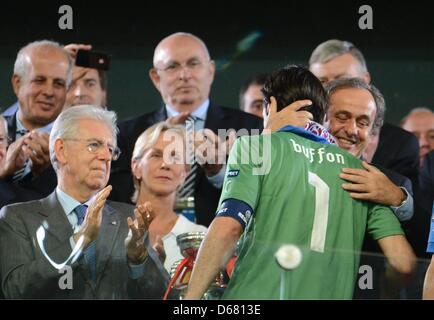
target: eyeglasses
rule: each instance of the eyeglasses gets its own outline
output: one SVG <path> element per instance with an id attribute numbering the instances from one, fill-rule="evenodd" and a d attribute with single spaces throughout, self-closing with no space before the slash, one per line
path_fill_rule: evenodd
<path id="1" fill-rule="evenodd" d="M 90 153 L 95 154 L 100 153 L 103 148 L 107 147 L 111 155 L 111 160 L 114 161 L 118 160 L 121 153 L 120 149 L 109 144 L 103 143 L 102 141 L 94 140 L 74 139 L 63 139 L 67 141 L 69 141 L 67 140 L 74 141 L 83 142 L 87 144 L 87 149 Z"/>
<path id="2" fill-rule="evenodd" d="M 188 60 L 185 64 L 181 64 L 177 62 L 172 62 L 165 67 L 163 68 L 154 68 L 160 71 L 162 71 L 172 75 L 173 74 L 178 74 L 182 69 L 186 68 L 193 72 L 198 70 L 202 68 L 205 64 L 203 62 L 197 59 L 190 59 L 192 60 Z"/>

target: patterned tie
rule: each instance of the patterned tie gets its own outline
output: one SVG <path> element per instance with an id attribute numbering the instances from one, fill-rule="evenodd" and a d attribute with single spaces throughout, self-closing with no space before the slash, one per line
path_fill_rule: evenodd
<path id="1" fill-rule="evenodd" d="M 84 251 L 84 255 L 90 271 L 91 277 L 94 282 L 96 281 L 96 254 L 95 241 L 92 241 Z M 80 205 L 75 208 L 75 212 L 77 216 L 78 220 L 78 225 L 80 226 L 84 220 L 85 218 L 88 206 L 86 205 Z"/>
<path id="2" fill-rule="evenodd" d="M 197 171 L 199 166 L 195 159 L 194 150 L 194 123 L 199 119 L 193 116 L 189 116 L 186 120 L 185 127 L 186 125 L 187 143 L 187 163 L 191 165 L 191 169 L 188 174 L 186 178 L 184 183 L 178 192 L 178 197 L 183 198 L 189 197 L 193 196 L 195 187 L 195 182 Z"/>
<path id="3" fill-rule="evenodd" d="M 12 180 L 15 185 L 18 181 L 22 180 L 25 175 L 25 172 L 30 162 L 31 161 L 27 160 L 22 168 L 21 168 L 14 172 L 12 179 Z M 29 132 L 30 131 L 26 129 L 16 130 L 15 140 L 19 139 L 20 138 Z"/>

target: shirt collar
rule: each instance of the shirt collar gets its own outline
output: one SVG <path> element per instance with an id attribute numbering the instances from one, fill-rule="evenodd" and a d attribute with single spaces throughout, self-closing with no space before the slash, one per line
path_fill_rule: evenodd
<path id="1" fill-rule="evenodd" d="M 28 129 L 24 127 L 24 126 L 19 119 L 18 112 L 16 114 L 16 131 L 28 130 Z M 54 122 L 52 122 L 43 127 L 36 129 L 36 131 L 50 133 Z"/>
<path id="2" fill-rule="evenodd" d="M 64 211 L 67 216 L 71 214 L 75 209 L 77 206 L 81 205 L 81 203 L 63 191 L 61 190 L 59 186 L 57 186 L 56 189 L 56 194 L 59 201 Z M 96 195 L 94 195 L 83 204 L 89 206 L 93 202 Z"/>
<path id="3" fill-rule="evenodd" d="M 206 101 L 190 114 L 204 121 L 206 118 L 207 113 L 210 103 L 209 99 L 206 100 Z M 168 117 L 172 117 L 176 116 L 180 114 L 177 110 L 170 106 L 166 104 L 165 106 L 167 113 Z"/>

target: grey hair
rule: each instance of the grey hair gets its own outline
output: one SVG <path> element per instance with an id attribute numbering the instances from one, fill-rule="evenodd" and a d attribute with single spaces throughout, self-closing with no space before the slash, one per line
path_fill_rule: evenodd
<path id="1" fill-rule="evenodd" d="M 57 160 L 55 154 L 54 148 L 56 140 L 61 139 L 72 139 L 77 138 L 79 134 L 78 127 L 79 121 L 82 120 L 89 119 L 99 121 L 105 123 L 112 132 L 114 148 L 118 145 L 116 139 L 118 131 L 117 124 L 116 125 L 117 117 L 115 111 L 108 111 L 100 107 L 91 105 L 81 105 L 69 108 L 60 113 L 60 114 L 54 122 L 50 135 L 49 144 L 50 159 L 54 169 L 57 171 L 58 167 Z"/>
<path id="2" fill-rule="evenodd" d="M 136 141 L 132 156 L 132 159 L 136 160 L 140 160 L 148 150 L 154 146 L 162 133 L 170 131 L 180 136 L 185 146 L 185 140 L 186 132 L 184 127 L 180 125 L 173 125 L 164 121 L 155 124 L 150 127 L 143 132 Z M 131 198 L 132 202 L 136 203 L 138 199 L 140 187 L 140 182 L 133 173 L 134 193 Z M 187 166 L 187 171 L 189 169 Z"/>
<path id="3" fill-rule="evenodd" d="M 421 112 L 428 112 L 434 115 L 434 113 L 431 109 L 424 107 L 418 107 L 414 108 L 402 119 L 400 124 L 401 126 L 402 127 L 410 116 L 416 113 Z"/>
<path id="4" fill-rule="evenodd" d="M 365 83 L 362 79 L 358 78 L 346 78 L 342 79 L 338 79 L 327 83 L 324 87 L 327 93 L 330 107 L 330 99 L 333 93 L 339 90 L 344 89 L 352 88 L 357 89 L 363 89 L 369 91 L 374 99 L 376 107 L 376 115 L 372 126 L 371 133 L 374 134 L 378 133 L 384 122 L 385 113 L 386 109 L 384 97 L 378 89 L 374 85 Z"/>
<path id="5" fill-rule="evenodd" d="M 156 66 L 156 62 L 155 60 L 157 52 L 158 51 L 160 46 L 163 42 L 164 41 L 170 38 L 180 36 L 188 37 L 192 38 L 198 42 L 203 48 L 205 52 L 208 59 L 209 60 L 211 59 L 209 51 L 204 41 L 195 35 L 191 33 L 183 32 L 178 32 L 170 35 L 161 40 L 155 49 L 153 57 L 153 64 L 155 68 Z"/>
<path id="6" fill-rule="evenodd" d="M 47 52 L 49 50 L 57 50 L 65 55 L 68 62 L 68 66 L 66 84 L 67 88 L 69 87 L 72 81 L 72 70 L 74 65 L 74 61 L 67 51 L 65 50 L 63 46 L 56 42 L 48 40 L 42 40 L 29 43 L 20 49 L 17 55 L 14 65 L 14 74 L 18 76 L 22 79 L 24 79 L 28 76 L 29 68 L 29 53 L 33 50 L 39 51 L 43 53 Z"/>
<path id="7" fill-rule="evenodd" d="M 351 54 L 359 63 L 361 73 L 368 72 L 367 67 L 366 61 L 361 51 L 350 42 L 336 39 L 332 39 L 324 42 L 318 45 L 313 51 L 309 60 L 309 64 L 310 66 L 315 63 L 319 63 L 323 64 L 326 63 L 332 59 L 347 53 Z"/>

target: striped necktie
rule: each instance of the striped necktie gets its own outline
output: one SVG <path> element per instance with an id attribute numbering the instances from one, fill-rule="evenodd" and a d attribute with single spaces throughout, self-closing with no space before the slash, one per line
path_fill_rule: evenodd
<path id="1" fill-rule="evenodd" d="M 194 150 L 194 123 L 199 119 L 193 116 L 189 116 L 186 120 L 185 124 L 187 137 L 186 146 L 187 144 L 187 163 L 191 165 L 191 168 L 186 178 L 184 183 L 181 187 L 178 192 L 178 197 L 183 198 L 191 197 L 194 195 L 195 183 L 197 172 L 199 166 L 195 159 Z"/>
<path id="2" fill-rule="evenodd" d="M 96 254 L 95 241 L 92 241 L 84 251 L 84 255 L 89 268 L 91 277 L 94 282 L 96 281 Z M 86 205 L 79 205 L 74 210 L 77 216 L 78 220 L 78 222 L 77 222 L 79 226 L 81 225 L 85 218 L 88 206 Z"/>

